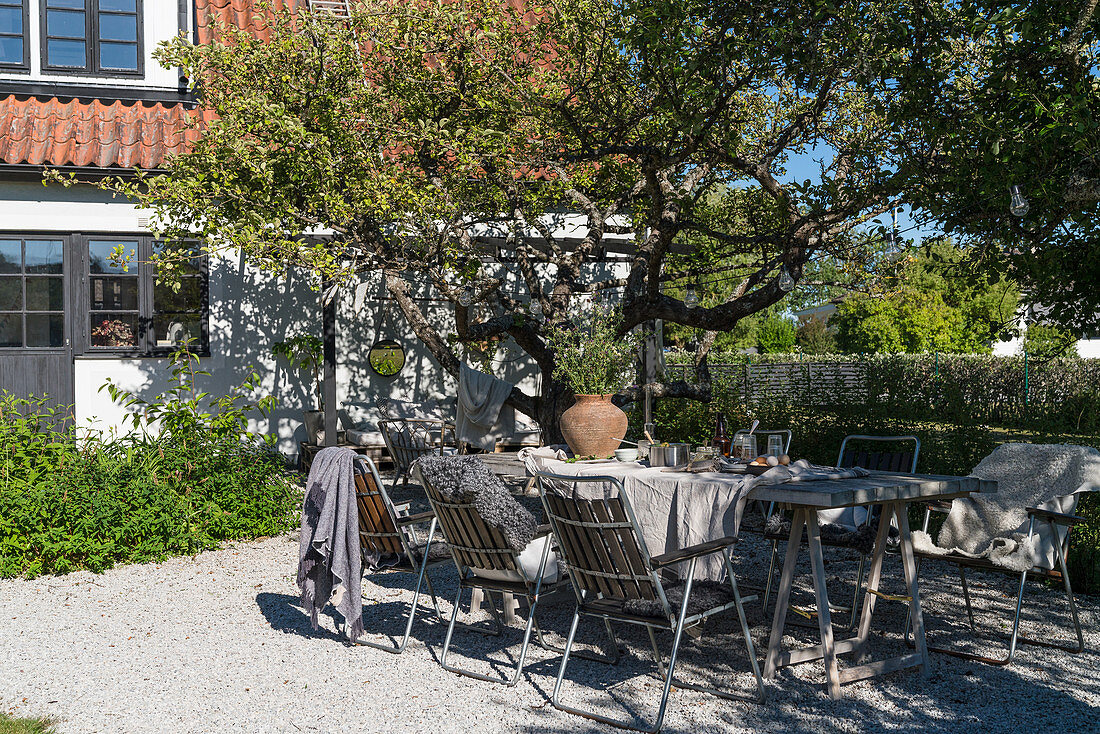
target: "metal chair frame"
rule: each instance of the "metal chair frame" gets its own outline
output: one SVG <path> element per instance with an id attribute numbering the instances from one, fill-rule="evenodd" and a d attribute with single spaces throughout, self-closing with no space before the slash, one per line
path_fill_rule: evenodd
<path id="1" fill-rule="evenodd" d="M 403 636 L 398 644 L 388 645 L 359 639 L 354 643 L 400 655 L 407 646 L 419 604 L 422 587 L 426 582 L 438 620 L 444 621 L 427 568 L 446 561 L 446 559 L 430 560 L 429 554 L 435 534 L 437 520 L 432 512 L 409 515 L 403 513 L 407 505 L 397 506 L 391 500 L 378 474 L 375 464 L 369 457 L 359 456 L 356 460 L 356 497 L 361 555 L 370 552 L 403 554 L 408 566 L 400 565 L 370 573 L 414 573 L 418 577 Z M 419 546 L 412 529 L 415 525 L 429 523 L 427 540 L 424 546 Z"/>
<path id="2" fill-rule="evenodd" d="M 543 578 L 551 545 L 546 543 L 541 557 L 536 580 L 531 581 L 522 574 L 516 553 L 508 544 L 503 534 L 482 521 L 472 503 L 445 498 L 421 472 L 419 477 L 439 522 L 440 530 L 447 541 L 459 575 L 459 584 L 440 660 L 441 666 L 448 671 L 481 680 L 515 686 L 522 674 L 533 630 L 539 646 L 556 651 L 562 651 L 546 642 L 536 617 L 538 603 L 543 593 Z M 503 680 L 447 663 L 455 627 L 495 636 L 502 634 L 504 624 L 491 596 L 491 592 L 506 593 L 524 597 L 528 603 L 528 617 L 522 639 L 521 651 L 512 676 Z M 479 589 L 484 593 L 494 624 L 492 629 L 487 630 L 475 625 L 461 624 L 457 621 L 463 594 L 468 589 Z M 510 571 L 519 575 L 524 581 L 502 581 L 480 577 L 473 572 L 474 567 L 480 570 Z M 537 530 L 535 540 L 549 535 L 550 527 L 544 526 Z M 559 581 L 545 594 L 552 593 L 562 586 Z M 614 661 L 597 655 L 597 659 Z M 617 647 L 614 660 L 618 658 Z"/>
<path id="3" fill-rule="evenodd" d="M 441 454 L 444 447 L 457 447 L 455 439 L 455 426 L 443 420 L 433 419 L 382 419 L 378 424 L 388 452 L 394 463 L 394 485 L 400 478 L 407 486 L 412 465 L 419 458 L 424 455 Z"/>
<path id="4" fill-rule="evenodd" d="M 748 697 L 674 679 L 674 672 L 684 629 L 693 626 L 718 613 L 736 608 L 758 691 L 755 700 L 764 702 L 766 694 L 743 604 L 756 597 L 741 598 L 728 549 L 737 542 L 735 538 L 724 538 L 655 557 L 650 556 L 634 512 L 620 480 L 609 476 L 568 476 L 538 471 L 536 477 L 544 510 L 568 565 L 570 582 L 576 596 L 576 607 L 551 699 L 554 708 L 620 728 L 657 733 L 661 728 L 672 686 L 704 692 L 726 699 L 744 699 Z M 616 719 L 562 703 L 560 695 L 581 615 L 601 618 L 614 643 L 611 621 L 643 626 L 647 629 L 657 665 L 664 683 L 655 723 L 647 728 L 637 727 L 630 721 Z M 722 554 L 734 601 L 691 615 L 688 611 L 697 559 L 713 553 Z M 547 491 L 543 480 L 574 483 L 601 483 L 613 486 L 618 491 L 614 499 L 590 500 L 568 499 Z M 688 563 L 683 600 L 678 610 L 670 606 L 659 577 L 659 571 L 684 562 Z M 643 617 L 615 610 L 615 604 L 632 598 L 659 601 L 664 610 L 664 617 Z M 656 629 L 673 632 L 673 642 L 666 670 L 655 636 Z"/>
<path id="5" fill-rule="evenodd" d="M 1005 666 L 1012 662 L 1018 642 L 1053 648 L 1076 654 L 1083 652 L 1084 648 L 1083 632 L 1067 568 L 1069 537 L 1074 525 L 1085 522 L 1085 518 L 1029 507 L 1028 540 L 1034 536 L 1036 520 L 1047 523 L 1053 538 L 1058 538 L 1058 525 L 1068 529 L 1057 551 L 1058 571 L 1045 569 L 1037 566 L 1019 573 L 1019 582 L 1011 631 L 1006 655 L 1002 658 L 993 658 L 953 649 L 928 645 L 929 650 L 961 658 L 998 666 Z M 1034 579 L 1055 580 L 1060 576 L 1070 611 L 1077 641 L 1076 646 L 1059 641 L 1040 640 L 1022 635 L 1019 631 L 1020 619 L 1026 582 L 1029 576 Z M 998 567 L 987 561 L 954 555 L 944 556 L 929 554 L 917 554 L 917 571 L 919 575 L 922 559 L 956 564 L 958 569 L 970 630 L 975 636 L 979 636 L 975 623 L 972 605 L 965 571 L 967 567 L 1010 575 L 1017 573 Z M 922 529 L 927 532 L 932 511 L 947 513 L 951 504 L 931 504 L 926 507 Z M 906 636 L 907 644 L 913 645 L 907 631 Z"/>
<path id="6" fill-rule="evenodd" d="M 914 447 L 906 474 L 915 474 L 921 445 L 920 440 L 915 436 L 879 436 L 859 434 L 845 436 L 842 442 L 837 461 L 837 468 L 849 468 L 858 466 L 862 468 L 882 470 L 884 461 L 894 465 L 893 470 L 902 471 L 900 464 L 908 456 L 903 452 L 868 453 L 849 455 L 846 451 L 849 441 L 874 442 L 902 442 L 913 441 Z M 832 611 L 850 614 L 846 631 L 853 631 L 859 619 L 859 603 L 866 572 L 868 556 L 860 552 L 851 606 L 836 606 Z M 773 538 L 763 605 L 766 610 L 770 598 L 779 558 L 778 547 L 779 539 Z M 866 517 L 864 526 L 875 522 L 872 506 L 866 506 Z M 845 547 L 837 544 L 822 540 L 823 547 Z"/>

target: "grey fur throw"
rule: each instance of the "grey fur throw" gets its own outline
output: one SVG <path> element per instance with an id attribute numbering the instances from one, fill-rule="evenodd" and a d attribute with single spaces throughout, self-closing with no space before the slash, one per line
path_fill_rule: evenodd
<path id="1" fill-rule="evenodd" d="M 1029 540 L 1027 507 L 1037 507 L 1063 513 L 1073 512 L 1079 493 L 1100 490 L 1100 453 L 1095 448 L 1061 444 L 1053 445 L 1012 443 L 999 446 L 973 469 L 972 475 L 997 482 L 997 492 L 955 500 L 935 543 L 926 533 L 919 531 L 913 533 L 914 546 L 919 551 L 939 555 L 956 553 L 970 557 L 986 558 L 998 566 L 1021 572 L 1036 566 L 1048 569 L 1054 568 L 1058 541 L 1045 523 L 1036 522 L 1034 536 Z"/>
<path id="2" fill-rule="evenodd" d="M 877 521 L 859 526 L 854 530 L 843 525 L 823 522 L 820 526 L 820 537 L 823 542 L 835 545 L 853 549 L 864 555 L 870 555 L 873 551 L 878 525 Z M 791 531 L 791 520 L 777 513 L 769 517 L 765 525 L 765 536 L 788 539 Z M 889 540 L 896 540 L 898 536 L 897 530 L 891 527 Z M 802 532 L 804 539 L 806 531 Z"/>
<path id="3" fill-rule="evenodd" d="M 348 448 L 330 447 L 319 451 L 311 465 L 302 512 L 297 583 L 301 590 L 301 603 L 309 611 L 312 627 L 317 630 L 319 613 L 333 596 L 336 608 L 346 619 L 348 637 L 354 642 L 363 632 L 361 585 L 361 563 L 354 465 L 356 454 Z M 334 596 L 334 588 L 343 592 Z"/>
<path id="4" fill-rule="evenodd" d="M 414 471 L 418 472 L 422 481 L 429 484 L 445 497 L 471 503 L 486 524 L 499 530 L 505 537 L 510 548 L 518 553 L 523 551 L 534 538 L 537 527 L 536 518 L 516 500 L 501 481 L 479 457 L 468 456 L 423 456 L 414 465 Z"/>
<path id="5" fill-rule="evenodd" d="M 696 580 L 693 584 L 688 606 L 688 615 L 696 614 L 735 601 L 730 584 L 711 580 Z M 659 600 L 629 599 L 623 602 L 623 611 L 628 614 L 659 619 L 665 616 L 665 612 Z M 677 615 L 683 602 L 684 581 L 679 581 L 664 585 L 664 590 L 672 615 Z"/>

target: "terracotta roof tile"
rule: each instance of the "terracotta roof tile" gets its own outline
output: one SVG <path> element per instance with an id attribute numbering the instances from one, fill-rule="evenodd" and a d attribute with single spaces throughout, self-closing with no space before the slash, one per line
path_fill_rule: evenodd
<path id="1" fill-rule="evenodd" d="M 162 165 L 169 154 L 182 152 L 198 133 L 186 124 L 197 113 L 178 103 L 123 103 L 81 98 L 62 101 L 56 97 L 13 95 L 0 98 L 0 163 L 34 165 L 155 168 Z M 257 0 L 196 0 L 196 28 L 198 43 L 208 43 L 216 38 L 219 23 L 246 28 L 262 39 L 267 37 L 266 22 L 257 6 Z M 273 7 L 294 9 L 305 4 L 305 0 L 272 0 Z"/>
<path id="2" fill-rule="evenodd" d="M 186 143 L 197 134 L 186 127 L 192 112 L 180 104 L 105 102 L 98 100 L 62 100 L 34 96 L 10 95 L 0 99 L 0 162 L 11 164 L 112 167 L 140 167 L 154 168 L 162 164 L 168 153 L 183 152 Z"/>

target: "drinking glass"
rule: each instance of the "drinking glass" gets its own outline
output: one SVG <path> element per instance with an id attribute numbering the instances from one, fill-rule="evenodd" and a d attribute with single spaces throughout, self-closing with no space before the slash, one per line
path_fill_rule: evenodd
<path id="1" fill-rule="evenodd" d="M 739 445 L 741 452 L 741 458 L 746 461 L 751 461 L 758 456 L 756 436 L 751 434 L 742 434 L 739 439 Z"/>
<path id="2" fill-rule="evenodd" d="M 778 457 L 783 454 L 783 443 L 782 436 L 777 434 L 768 435 L 767 442 L 767 455 Z"/>

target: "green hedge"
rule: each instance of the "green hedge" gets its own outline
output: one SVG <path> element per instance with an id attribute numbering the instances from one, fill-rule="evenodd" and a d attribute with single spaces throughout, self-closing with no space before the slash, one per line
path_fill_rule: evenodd
<path id="1" fill-rule="evenodd" d="M 918 471 L 964 476 L 997 446 L 1005 442 L 1066 443 L 1100 447 L 1100 360 L 1056 360 L 1027 367 L 1027 391 L 1025 387 L 1023 359 L 981 356 L 881 355 L 868 358 L 845 356 L 799 360 L 797 355 L 761 355 L 713 367 L 713 400 L 709 405 L 685 400 L 657 400 L 655 415 L 660 438 L 709 443 L 717 411 L 725 413 L 732 430 L 759 419 L 761 426 L 792 429 L 792 454 L 818 463 L 835 463 L 843 436 L 851 434 L 916 435 L 922 442 Z M 1070 558 L 1070 573 L 1077 590 L 1100 594 L 1100 495 L 1084 498 L 1078 511 L 1090 521 L 1074 529 Z M 839 390 L 814 383 L 812 366 L 823 364 L 856 365 L 861 372 L 859 381 Z M 761 376 L 770 365 L 782 365 L 789 377 L 791 364 L 811 379 L 794 380 L 780 389 Z M 641 415 L 632 416 L 631 426 L 641 426 Z M 758 383 L 746 389 L 746 375 Z M 752 389 L 762 384 L 771 389 Z"/>
<path id="2" fill-rule="evenodd" d="M 156 561 L 175 554 L 190 554 L 216 547 L 221 541 L 275 535 L 292 527 L 302 494 L 282 458 L 265 447 L 230 437 L 199 433 L 185 441 L 178 437 L 103 440 L 92 437 L 77 442 L 73 428 L 44 411 L 42 400 L 19 400 L 7 394 L 0 395 L 0 577 L 66 572 L 78 569 L 101 571 L 117 563 Z"/>

